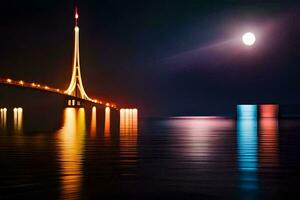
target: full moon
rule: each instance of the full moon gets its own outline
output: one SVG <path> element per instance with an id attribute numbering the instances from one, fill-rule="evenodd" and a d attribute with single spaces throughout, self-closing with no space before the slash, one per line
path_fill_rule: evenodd
<path id="1" fill-rule="evenodd" d="M 256 39 L 254 34 L 250 32 L 246 32 L 248 33 L 243 34 L 242 39 L 243 43 L 247 46 L 252 46 L 254 44 Z"/>

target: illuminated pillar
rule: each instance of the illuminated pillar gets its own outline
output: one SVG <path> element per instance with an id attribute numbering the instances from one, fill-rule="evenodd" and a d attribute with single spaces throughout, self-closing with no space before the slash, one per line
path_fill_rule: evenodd
<path id="1" fill-rule="evenodd" d="M 65 92 L 66 94 L 78 97 L 84 99 L 91 100 L 93 99 L 89 98 L 84 89 L 81 76 L 80 65 L 79 37 L 79 31 L 78 20 L 79 16 L 76 8 L 75 17 L 75 22 L 74 35 L 75 33 L 74 42 L 74 53 L 73 64 L 72 77 L 68 88 Z"/>

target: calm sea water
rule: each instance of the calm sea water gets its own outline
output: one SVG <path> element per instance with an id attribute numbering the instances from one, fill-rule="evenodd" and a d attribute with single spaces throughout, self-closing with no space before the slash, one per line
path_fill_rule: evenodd
<path id="1" fill-rule="evenodd" d="M 0 199 L 286 199 L 299 196 L 300 160 L 300 119 L 283 119 L 269 118 L 236 120 L 231 118 L 213 117 L 175 117 L 156 119 L 138 119 L 135 111 L 125 112 L 121 114 L 119 127 L 113 127 L 108 109 L 102 117 L 97 110 L 89 111 L 83 109 L 67 108 L 63 113 L 61 128 L 54 131 L 34 131 L 26 130 L 23 126 L 23 111 L 16 109 L 14 117 L 4 119 L 1 114 L 0 149 Z"/>

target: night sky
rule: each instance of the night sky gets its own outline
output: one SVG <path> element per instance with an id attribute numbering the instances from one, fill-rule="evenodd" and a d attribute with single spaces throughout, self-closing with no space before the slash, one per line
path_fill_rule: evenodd
<path id="1" fill-rule="evenodd" d="M 300 103 L 300 1 L 263 1 L 253 0 L 249 1 L 159 0 L 126 1 L 122 0 L 83 0 L 78 2 L 80 15 L 81 67 L 85 89 L 90 96 L 101 97 L 114 100 L 117 104 L 138 107 L 144 116 L 179 115 L 200 115 L 229 114 L 236 103 Z M 73 51 L 74 1 L 53 0 L 49 1 L 32 0 L 22 1 L 11 0 L 1 2 L 0 63 L 0 76 L 39 82 L 63 89 L 67 88 L 71 77 L 71 72 Z M 254 46 L 249 48 L 242 44 L 240 35 L 250 30 L 256 34 L 257 40 Z"/>

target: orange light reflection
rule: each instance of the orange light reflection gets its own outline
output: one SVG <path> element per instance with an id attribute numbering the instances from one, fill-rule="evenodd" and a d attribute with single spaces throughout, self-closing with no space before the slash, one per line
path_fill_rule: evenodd
<path id="1" fill-rule="evenodd" d="M 83 107 L 78 109 L 74 108 L 66 108 L 64 111 L 64 121 L 63 128 L 59 131 L 57 136 L 59 152 L 58 155 L 58 159 L 61 166 L 60 171 L 62 179 L 61 180 L 61 185 L 62 190 L 61 199 L 75 199 L 79 198 L 80 188 L 81 188 L 82 172 L 83 152 L 85 132 L 85 111 Z"/>
<path id="2" fill-rule="evenodd" d="M 138 110 L 136 109 L 121 109 L 120 112 L 120 150 L 121 164 L 125 166 L 128 170 L 128 167 L 133 167 L 136 165 L 138 153 L 137 151 L 137 147 L 138 125 Z M 124 172 L 123 176 L 124 175 L 134 175 L 133 172 Z"/>
<path id="3" fill-rule="evenodd" d="M 261 118 L 260 121 L 260 139 L 259 143 L 260 147 L 260 162 L 263 168 L 264 167 L 276 167 L 278 164 L 278 120 L 275 118 Z"/>
<path id="4" fill-rule="evenodd" d="M 97 128 L 97 111 L 95 105 L 92 109 L 91 124 L 91 134 L 94 138 L 96 136 Z"/>
<path id="5" fill-rule="evenodd" d="M 7 125 L 7 108 L 1 108 L 0 111 L 1 114 L 0 119 L 0 127 L 4 129 L 6 129 Z"/>
<path id="6" fill-rule="evenodd" d="M 14 108 L 13 111 L 14 127 L 14 131 L 17 133 L 22 133 L 23 131 L 23 109 L 21 108 Z"/>
<path id="7" fill-rule="evenodd" d="M 110 135 L 110 109 L 111 108 L 107 107 L 105 109 L 105 118 L 104 131 L 104 135 L 105 137 L 109 137 Z"/>

